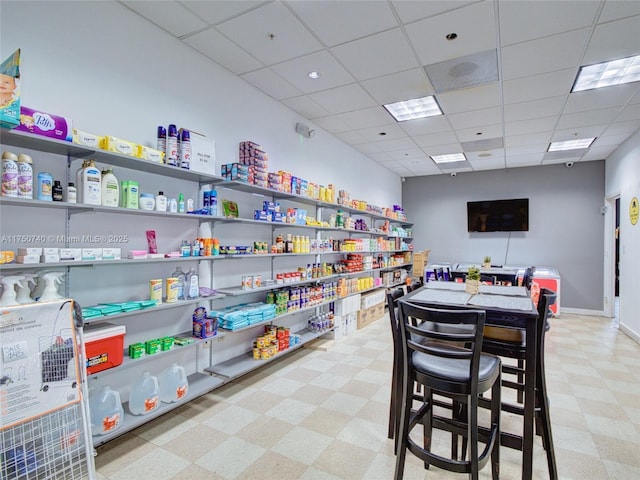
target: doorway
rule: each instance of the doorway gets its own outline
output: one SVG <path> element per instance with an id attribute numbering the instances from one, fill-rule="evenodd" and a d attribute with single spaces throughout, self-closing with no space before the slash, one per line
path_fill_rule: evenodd
<path id="1" fill-rule="evenodd" d="M 614 244 L 614 259 L 615 263 L 614 270 L 615 268 L 614 287 L 614 320 L 617 325 L 619 322 L 619 311 L 620 273 L 619 267 L 620 259 L 620 197 L 616 197 L 615 202 L 615 226 L 614 233 L 615 237 Z"/>
<path id="2" fill-rule="evenodd" d="M 620 195 L 606 198 L 605 203 L 606 208 L 603 210 L 605 217 L 604 228 L 605 244 L 603 272 L 604 300 L 604 315 L 613 319 L 617 325 L 618 317 L 619 290 L 620 286 L 619 279 L 619 262 L 620 254 L 619 250 L 621 233 L 620 228 Z"/>

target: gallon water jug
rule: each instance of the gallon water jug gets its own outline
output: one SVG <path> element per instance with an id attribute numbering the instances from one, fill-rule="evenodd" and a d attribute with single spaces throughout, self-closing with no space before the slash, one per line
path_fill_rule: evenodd
<path id="1" fill-rule="evenodd" d="M 98 392 L 90 397 L 90 406 L 91 428 L 93 435 L 101 435 L 109 433 L 116 430 L 121 426 L 124 416 L 124 411 L 121 402 L 119 392 L 110 388 L 109 386 L 103 386 Z"/>
<path id="2" fill-rule="evenodd" d="M 131 392 L 129 402 L 129 409 L 132 414 L 139 415 L 149 414 L 158 408 L 159 404 L 159 386 L 157 377 L 151 375 L 148 371 L 144 371 L 142 375 L 135 381 L 131 388 Z"/>
<path id="3" fill-rule="evenodd" d="M 187 397 L 188 389 L 188 382 L 186 373 L 184 368 L 176 363 L 173 363 L 171 366 L 163 370 L 159 378 L 160 394 L 160 398 L 162 402 L 169 403 L 176 402 Z"/>

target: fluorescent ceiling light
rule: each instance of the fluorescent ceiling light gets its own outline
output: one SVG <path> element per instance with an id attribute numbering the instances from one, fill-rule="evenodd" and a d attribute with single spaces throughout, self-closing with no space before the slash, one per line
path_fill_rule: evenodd
<path id="1" fill-rule="evenodd" d="M 399 122 L 433 116 L 442 115 L 443 113 L 438 104 L 433 96 L 425 97 L 383 105 L 386 110 Z"/>
<path id="2" fill-rule="evenodd" d="M 584 149 L 589 148 L 595 139 L 595 137 L 590 138 L 555 142 L 553 142 L 549 145 L 548 152 L 569 150 Z"/>
<path id="3" fill-rule="evenodd" d="M 439 155 L 431 156 L 431 158 L 434 162 L 438 164 L 456 162 L 463 162 L 467 160 L 464 153 L 457 153 L 455 154 L 451 154 Z"/>
<path id="4" fill-rule="evenodd" d="M 640 55 L 631 57 L 581 67 L 575 82 L 572 92 L 575 92 L 604 87 L 638 81 L 640 81 Z"/>

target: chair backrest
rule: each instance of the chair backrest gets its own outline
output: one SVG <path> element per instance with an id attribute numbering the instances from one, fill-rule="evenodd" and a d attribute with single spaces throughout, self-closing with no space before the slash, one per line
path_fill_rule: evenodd
<path id="1" fill-rule="evenodd" d="M 400 340 L 398 305 L 398 299 L 405 295 L 403 288 L 401 287 L 388 292 L 387 291 L 386 297 L 387 305 L 389 312 L 390 323 L 394 345 L 394 350 L 396 350 Z"/>
<path id="2" fill-rule="evenodd" d="M 423 286 L 423 282 L 420 280 L 413 280 L 412 283 L 407 286 L 407 293 L 409 293 Z"/>
<path id="3" fill-rule="evenodd" d="M 549 307 L 556 302 L 557 293 L 547 288 L 541 288 L 540 291 L 537 307 L 538 313 L 538 332 L 540 348 L 544 349 L 544 339 L 547 328 L 548 317 L 551 311 Z"/>
<path id="4" fill-rule="evenodd" d="M 530 289 L 533 278 L 535 271 L 535 267 L 531 266 L 526 268 L 524 273 L 523 278 L 522 286 L 524 286 L 528 289 Z"/>
<path id="5" fill-rule="evenodd" d="M 434 362 L 439 362 L 443 367 L 443 372 L 450 372 L 453 377 L 455 369 L 450 369 L 446 366 L 460 365 L 460 361 L 468 361 L 468 371 L 456 378 L 447 378 L 445 389 L 450 388 L 452 380 L 461 384 L 460 392 L 469 390 L 472 394 L 477 394 L 478 373 L 486 313 L 481 310 L 459 309 L 452 310 L 431 308 L 400 300 L 400 316 L 399 321 L 405 373 L 409 372 L 413 367 L 413 353 L 429 355 Z M 434 378 L 433 388 L 438 389 L 438 379 Z"/>

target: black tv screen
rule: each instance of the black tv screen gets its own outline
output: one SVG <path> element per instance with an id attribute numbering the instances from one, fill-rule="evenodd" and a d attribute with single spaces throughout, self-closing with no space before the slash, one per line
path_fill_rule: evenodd
<path id="1" fill-rule="evenodd" d="M 529 227 L 529 199 L 516 199 L 481 201 L 473 201 L 467 202 L 467 210 L 468 232 L 497 232 L 520 231 L 528 231 Z"/>

